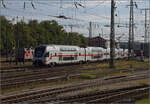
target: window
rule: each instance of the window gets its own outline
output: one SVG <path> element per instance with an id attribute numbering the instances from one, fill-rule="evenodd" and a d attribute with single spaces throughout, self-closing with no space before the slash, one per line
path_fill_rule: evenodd
<path id="1" fill-rule="evenodd" d="M 70 48 L 62 47 L 61 46 L 60 51 L 77 51 L 76 48 Z"/>
<path id="2" fill-rule="evenodd" d="M 35 49 L 34 53 L 35 57 L 42 57 L 44 53 L 46 47 L 42 46 L 36 48 Z"/>
<path id="3" fill-rule="evenodd" d="M 63 59 L 64 61 L 75 60 L 75 57 L 63 57 Z"/>
<path id="4" fill-rule="evenodd" d="M 48 52 L 43 56 L 45 57 L 49 57 L 49 52 Z"/>
<path id="5" fill-rule="evenodd" d="M 59 60 L 62 61 L 62 55 L 59 55 Z"/>
<path id="6" fill-rule="evenodd" d="M 57 56 L 57 53 L 55 53 L 55 56 Z"/>

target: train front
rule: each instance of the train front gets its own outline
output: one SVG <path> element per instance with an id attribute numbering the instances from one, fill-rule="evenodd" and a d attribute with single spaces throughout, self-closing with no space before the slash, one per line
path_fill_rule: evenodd
<path id="1" fill-rule="evenodd" d="M 44 61 L 48 58 L 46 57 L 50 55 L 46 52 L 46 46 L 39 46 L 35 48 L 33 61 L 33 65 L 45 65 L 46 63 L 46 61 Z"/>

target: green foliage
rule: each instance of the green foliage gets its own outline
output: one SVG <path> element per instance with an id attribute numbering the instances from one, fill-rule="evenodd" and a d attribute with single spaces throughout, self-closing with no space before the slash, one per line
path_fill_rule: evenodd
<path id="1" fill-rule="evenodd" d="M 84 73 L 86 74 L 82 74 L 81 77 L 85 79 L 95 79 L 96 77 L 96 75 L 91 75 L 93 74 Z"/>
<path id="2" fill-rule="evenodd" d="M 1 29 L 1 33 L 0 38 L 1 36 L 0 41 L 0 49 L 4 49 L 4 52 L 7 46 L 9 49 L 13 49 L 11 48 L 15 45 L 14 36 L 14 32 L 13 25 L 9 22 L 11 21 L 8 21 L 5 17 L 1 17 L 0 19 L 1 27 L 0 25 Z"/>
<path id="3" fill-rule="evenodd" d="M 136 104 L 150 104 L 150 99 L 143 99 L 138 101 L 137 100 Z"/>
<path id="4" fill-rule="evenodd" d="M 2 16 L 0 17 L 1 23 L 1 31 L 0 46 L 0 50 L 4 52 L 4 53 L 6 52 L 5 50 L 7 46 L 9 50 L 12 50 L 14 47 L 16 50 L 16 47 L 21 48 L 27 47 L 26 48 L 30 47 L 34 47 L 40 44 L 49 44 L 74 45 L 82 46 L 86 47 L 87 45 L 87 40 L 82 34 L 76 33 L 68 33 L 64 30 L 63 26 L 59 25 L 56 21 L 52 20 L 53 21 L 43 21 L 39 23 L 37 20 L 31 20 L 27 23 L 21 21 L 16 24 L 13 24 L 4 17 Z"/>
<path id="5" fill-rule="evenodd" d="M 97 88 L 87 88 L 85 91 L 86 94 L 98 92 L 100 91 L 100 88 L 96 87 Z"/>

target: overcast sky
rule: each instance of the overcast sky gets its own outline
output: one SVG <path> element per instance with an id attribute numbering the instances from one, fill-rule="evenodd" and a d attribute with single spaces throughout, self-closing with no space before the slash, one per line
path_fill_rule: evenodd
<path id="1" fill-rule="evenodd" d="M 111 8 L 110 1 L 108 0 L 3 0 L 4 2 L 1 1 L 0 14 L 5 16 L 9 19 L 16 18 L 16 16 L 19 16 L 19 20 L 24 18 L 25 22 L 31 19 L 37 19 L 38 21 L 49 20 L 56 20 L 59 24 L 64 25 L 64 27 L 67 31 L 71 31 L 69 25 L 73 25 L 73 30 L 74 32 L 78 32 L 84 34 L 84 36 L 88 37 L 89 22 L 91 21 L 93 25 L 93 37 L 96 36 L 103 31 L 104 34 L 109 34 L 102 37 L 109 38 L 110 31 L 110 27 L 105 27 L 105 25 L 109 25 L 110 23 L 110 12 Z M 116 13 L 115 20 L 116 25 L 115 29 L 116 37 L 118 37 L 123 34 L 125 34 L 121 39 L 122 41 L 128 39 L 128 35 L 129 11 L 129 5 L 130 1 L 128 0 L 116 0 L 116 4 L 115 15 Z M 134 15 L 136 27 L 135 30 L 135 39 L 138 40 L 143 40 L 143 38 L 141 38 L 144 34 L 144 19 L 145 19 L 144 15 L 144 11 L 141 11 L 140 9 L 149 7 L 149 0 L 132 0 L 137 3 L 138 8 L 134 7 Z M 63 15 L 70 18 L 74 18 L 72 19 L 61 19 L 54 17 L 59 15 Z M 119 23 L 121 27 L 117 28 Z M 3 8 L 5 4 L 6 8 Z M 24 6 L 24 1 L 25 3 L 25 9 Z M 80 5 L 75 5 L 76 3 Z"/>

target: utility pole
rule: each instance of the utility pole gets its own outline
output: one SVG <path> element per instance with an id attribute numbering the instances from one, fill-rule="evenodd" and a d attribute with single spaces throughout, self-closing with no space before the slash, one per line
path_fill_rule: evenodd
<path id="1" fill-rule="evenodd" d="M 89 39 L 92 38 L 92 22 L 89 22 Z"/>
<path id="2" fill-rule="evenodd" d="M 145 9 L 145 34 L 144 43 L 148 42 L 147 41 L 146 37 L 147 39 L 147 9 Z"/>
<path id="3" fill-rule="evenodd" d="M 6 23 L 6 61 L 8 61 L 8 35 L 7 28 L 8 30 L 8 25 Z"/>
<path id="4" fill-rule="evenodd" d="M 150 61 L 150 40 L 149 42 L 150 38 L 150 9 L 149 11 L 149 26 L 148 39 L 148 49 L 149 55 L 148 53 L 149 63 Z M 149 1 L 149 10 L 150 8 L 150 0 Z"/>
<path id="5" fill-rule="evenodd" d="M 18 52 L 19 46 L 19 37 L 18 30 L 19 32 L 19 28 L 18 24 L 19 26 L 18 21 L 18 16 L 16 17 L 17 19 L 17 28 L 16 41 L 16 48 Z"/>
<path id="6" fill-rule="evenodd" d="M 18 64 L 17 53 L 18 55 L 19 44 L 19 40 L 18 36 L 19 38 L 18 34 L 19 36 L 18 31 L 19 27 L 17 26 L 19 25 L 18 22 L 18 16 L 15 18 L 17 18 L 16 22 L 17 21 L 16 25 L 17 25 L 16 29 L 17 27 L 16 36 L 16 53 L 15 51 L 16 59 L 16 64 Z"/>
<path id="7" fill-rule="evenodd" d="M 147 10 L 145 8 L 145 33 L 144 42 L 143 53 L 145 57 L 145 53 L 146 49 L 144 48 L 146 48 L 147 38 Z"/>
<path id="8" fill-rule="evenodd" d="M 147 19 L 147 11 L 149 10 L 150 12 L 150 8 L 143 8 L 145 9 L 141 9 L 141 10 L 145 11 L 145 30 L 144 43 L 143 48 L 144 54 L 145 56 L 146 45 L 148 42 L 148 32 Z"/>
<path id="9" fill-rule="evenodd" d="M 102 34 L 101 38 L 102 37 L 103 39 L 103 28 L 101 28 Z"/>
<path id="10" fill-rule="evenodd" d="M 73 25 L 71 23 L 70 27 L 71 31 L 72 34 Z"/>
<path id="11" fill-rule="evenodd" d="M 134 20 L 133 13 L 134 15 L 133 11 L 133 7 L 134 5 L 133 4 L 133 0 L 130 0 L 130 12 L 129 25 L 129 35 L 128 48 L 128 58 L 130 58 L 130 56 L 134 55 L 132 53 L 134 49 Z"/>
<path id="12" fill-rule="evenodd" d="M 99 32 L 99 47 L 101 47 L 101 34 Z"/>
<path id="13" fill-rule="evenodd" d="M 115 34 L 114 21 L 114 14 L 115 10 L 114 7 L 115 9 L 115 4 L 114 0 L 111 0 L 111 26 L 110 31 L 111 29 L 110 38 L 110 63 L 109 64 L 110 68 L 114 68 L 115 67 L 114 63 L 115 53 Z"/>
<path id="14" fill-rule="evenodd" d="M 132 53 L 133 51 L 132 56 L 133 58 L 134 48 L 134 7 L 133 0 L 131 0 L 132 2 L 131 1 L 132 11 L 132 15 L 131 13 L 132 21 Z"/>

